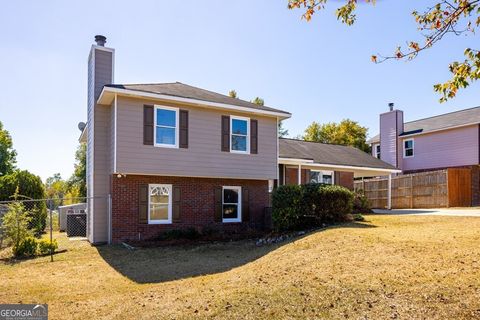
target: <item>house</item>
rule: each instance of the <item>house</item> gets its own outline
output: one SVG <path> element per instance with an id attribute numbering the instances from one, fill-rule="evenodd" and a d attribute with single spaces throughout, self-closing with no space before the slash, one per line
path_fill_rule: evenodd
<path id="1" fill-rule="evenodd" d="M 469 168 L 471 172 L 472 194 L 472 205 L 480 205 L 480 194 L 479 190 L 480 180 L 480 107 L 471 108 L 430 117 L 423 119 L 408 122 L 404 122 L 404 116 L 403 111 L 394 109 L 394 104 L 389 104 L 390 110 L 380 115 L 380 133 L 372 138 L 368 142 L 372 147 L 372 155 L 402 170 L 404 174 L 437 170 L 451 168 Z"/>
<path id="2" fill-rule="evenodd" d="M 291 117 L 290 113 L 279 109 L 258 105 L 181 83 L 135 84 L 114 84 L 114 49 L 105 47 L 106 37 L 96 36 L 96 44 L 91 47 L 88 63 L 88 85 L 87 124 L 79 138 L 87 144 L 87 205 L 88 219 L 87 236 L 91 243 L 116 242 L 151 238 L 166 230 L 189 228 L 212 228 L 230 232 L 263 227 L 265 209 L 269 204 L 269 193 L 279 178 L 288 183 L 293 175 L 290 170 L 295 165 L 302 172 L 310 168 L 308 179 L 341 184 L 352 188 L 353 177 L 361 172 L 367 174 L 386 175 L 396 171 L 394 167 L 359 151 L 352 148 L 314 144 L 282 139 L 278 139 L 278 122 Z M 321 153 L 341 152 L 335 157 Z M 311 154 L 304 150 L 306 146 L 312 146 Z M 290 176 L 278 173 L 282 167 Z M 293 148 L 296 142 L 299 151 L 298 156 Z M 353 159 L 346 161 L 340 159 L 351 155 Z M 354 159 L 361 159 L 361 163 L 355 163 Z M 369 167 L 362 171 L 361 165 Z M 331 172 L 330 181 L 327 172 Z"/>

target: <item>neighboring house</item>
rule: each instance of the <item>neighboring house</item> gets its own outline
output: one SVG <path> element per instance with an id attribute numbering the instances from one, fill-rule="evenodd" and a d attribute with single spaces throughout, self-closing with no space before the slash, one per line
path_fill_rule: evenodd
<path id="1" fill-rule="evenodd" d="M 279 141 L 279 184 L 296 184 L 315 183 L 334 184 L 341 185 L 350 189 L 353 189 L 354 178 L 382 176 L 400 172 L 395 167 L 384 162 L 360 150 L 350 146 L 335 145 L 281 138 Z"/>
<path id="2" fill-rule="evenodd" d="M 291 117 L 288 112 L 255 104 L 177 82 L 173 83 L 123 85 L 114 83 L 114 49 L 104 47 L 106 37 L 96 36 L 97 45 L 92 46 L 88 62 L 88 121 L 80 140 L 87 142 L 87 203 L 88 221 L 87 236 L 92 243 L 113 242 L 148 239 L 166 230 L 186 228 L 213 228 L 228 232 L 263 227 L 265 209 L 269 204 L 269 192 L 279 178 L 279 157 L 286 170 L 295 165 L 305 169 L 313 167 L 322 171 L 311 170 L 309 180 L 315 179 L 320 182 L 336 182 L 351 188 L 353 184 L 353 174 L 362 171 L 361 166 L 366 165 L 364 173 L 378 176 L 396 172 L 395 168 L 364 153 L 359 164 L 354 160 L 362 152 L 353 148 L 307 143 L 312 146 L 312 155 L 292 152 L 291 145 L 296 143 L 303 151 L 305 142 L 278 139 L 277 126 L 279 121 Z M 355 156 L 343 163 L 341 158 Z M 327 155 L 341 151 L 337 157 Z M 332 171 L 330 179 L 325 169 Z"/>
<path id="3" fill-rule="evenodd" d="M 394 109 L 390 103 L 390 111 L 380 115 L 380 134 L 372 138 L 368 142 L 372 148 L 372 155 L 400 169 L 405 174 L 452 168 L 470 168 L 471 176 L 470 180 L 472 193 L 471 204 L 475 206 L 480 204 L 480 107 L 471 108 L 418 120 L 407 122 L 403 121 L 403 111 Z"/>
<path id="4" fill-rule="evenodd" d="M 454 167 L 478 167 L 480 160 L 479 138 L 480 134 L 480 107 L 467 109 L 404 123 L 402 110 L 394 110 L 391 103 L 389 112 L 380 115 L 380 134 L 372 138 L 368 142 L 372 147 L 372 155 L 400 169 L 405 173 L 411 173 L 423 171 L 429 171 Z"/>

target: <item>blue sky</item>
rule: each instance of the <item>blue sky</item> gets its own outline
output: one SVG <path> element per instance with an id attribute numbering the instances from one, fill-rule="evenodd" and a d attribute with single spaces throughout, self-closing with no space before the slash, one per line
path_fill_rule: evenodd
<path id="1" fill-rule="evenodd" d="M 267 105 L 287 110 L 294 114 L 285 124 L 292 137 L 302 133 L 305 127 L 314 120 L 322 123 L 350 118 L 369 128 L 371 136 L 378 131 L 378 114 L 387 110 L 387 102 L 393 102 L 404 111 L 406 121 L 479 105 L 479 84 L 473 85 L 451 102 L 439 104 L 437 94 L 433 92 L 432 85 L 449 77 L 447 66 L 450 61 L 462 58 L 464 48 L 478 42 L 478 37 L 450 37 L 412 62 L 389 62 L 377 65 L 370 62 L 370 55 L 376 53 L 391 54 L 397 45 L 419 38 L 410 12 L 414 9 L 422 9 L 433 1 L 377 1 L 377 6 L 361 5 L 358 12 L 358 22 L 350 28 L 336 21 L 333 10 L 340 2 L 331 0 L 326 11 L 319 14 L 309 24 L 300 19 L 301 11 L 286 10 L 287 0 L 135 1 L 15 1 L 2 2 L 0 13 L 0 85 L 1 89 L 0 120 L 11 133 L 18 156 L 18 166 L 40 175 L 43 179 L 59 171 L 66 179 L 72 172 L 78 135 L 77 122 L 86 120 L 87 55 L 95 34 L 107 35 L 107 45 L 116 48 L 115 83 L 141 83 L 178 81 L 223 93 L 235 88 L 241 98 L 249 100 L 257 96 L 263 97 Z"/>

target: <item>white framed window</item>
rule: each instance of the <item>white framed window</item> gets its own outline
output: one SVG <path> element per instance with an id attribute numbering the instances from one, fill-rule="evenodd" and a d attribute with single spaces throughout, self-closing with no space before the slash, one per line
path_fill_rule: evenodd
<path id="1" fill-rule="evenodd" d="M 237 186 L 224 186 L 222 192 L 222 220 L 224 223 L 235 222 L 241 222 L 241 187 Z"/>
<path id="2" fill-rule="evenodd" d="M 150 184 L 149 187 L 148 210 L 148 224 L 172 224 L 172 185 L 162 184 Z"/>
<path id="3" fill-rule="evenodd" d="M 405 158 L 414 157 L 414 139 L 407 139 L 403 141 L 403 157 Z"/>
<path id="4" fill-rule="evenodd" d="M 178 108 L 155 105 L 154 120 L 154 132 L 155 146 L 160 147 L 178 148 L 179 124 L 179 110 Z"/>
<path id="5" fill-rule="evenodd" d="M 374 156 L 379 159 L 381 158 L 381 151 L 380 144 L 374 144 L 373 149 L 374 147 Z"/>
<path id="6" fill-rule="evenodd" d="M 236 116 L 230 116 L 230 152 L 235 153 L 250 153 L 250 119 L 248 118 Z"/>
<path id="7" fill-rule="evenodd" d="M 334 182 L 334 172 L 332 171 L 325 171 L 311 170 L 310 172 L 310 176 L 309 183 L 317 183 L 328 184 L 332 185 Z"/>

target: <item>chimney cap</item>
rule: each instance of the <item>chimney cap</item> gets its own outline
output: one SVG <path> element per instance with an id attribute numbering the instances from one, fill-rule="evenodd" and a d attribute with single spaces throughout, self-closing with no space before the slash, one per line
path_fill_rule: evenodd
<path id="1" fill-rule="evenodd" d="M 389 109 L 391 111 L 393 111 L 394 107 L 394 103 L 393 102 L 389 102 L 391 103 L 388 103 Z"/>
<path id="2" fill-rule="evenodd" d="M 95 35 L 95 42 L 96 42 L 98 46 L 104 46 L 106 42 L 106 37 L 102 35 Z"/>

